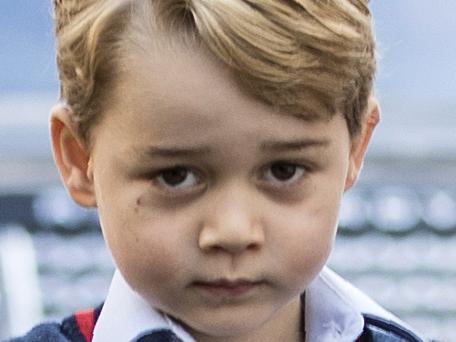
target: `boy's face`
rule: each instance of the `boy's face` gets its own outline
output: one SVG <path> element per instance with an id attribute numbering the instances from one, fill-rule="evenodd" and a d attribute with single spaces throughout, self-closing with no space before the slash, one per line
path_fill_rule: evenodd
<path id="1" fill-rule="evenodd" d="M 129 284 L 152 305 L 182 321 L 194 335 L 201 339 L 224 335 L 234 336 L 281 328 L 280 322 L 299 315 L 299 296 L 323 267 L 330 252 L 335 234 L 340 203 L 350 172 L 352 146 L 344 119 L 338 114 L 329 122 L 309 122 L 279 113 L 249 97 L 238 88 L 226 69 L 212 61 L 203 51 L 195 49 L 163 49 L 155 53 L 134 55 L 118 85 L 100 124 L 93 129 L 94 143 L 87 170 L 94 187 L 94 194 L 104 235 L 121 272 Z"/>

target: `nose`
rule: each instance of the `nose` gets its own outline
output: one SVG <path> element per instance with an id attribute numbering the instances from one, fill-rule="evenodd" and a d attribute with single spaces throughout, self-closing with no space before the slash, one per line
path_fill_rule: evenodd
<path id="1" fill-rule="evenodd" d="M 227 194 L 219 196 L 208 208 L 208 213 L 200 231 L 198 243 L 201 250 L 205 252 L 214 251 L 223 251 L 232 254 L 238 254 L 248 250 L 252 251 L 260 249 L 265 242 L 264 228 L 260 218 L 256 213 L 260 212 L 256 206 L 256 203 L 244 193 L 240 191 L 232 191 Z"/>

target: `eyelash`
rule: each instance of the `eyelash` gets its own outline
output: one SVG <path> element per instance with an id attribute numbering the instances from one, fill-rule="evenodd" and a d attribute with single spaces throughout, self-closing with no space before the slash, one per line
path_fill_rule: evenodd
<path id="1" fill-rule="evenodd" d="M 154 185 L 161 189 L 166 193 L 170 195 L 174 195 L 185 194 L 193 191 L 200 185 L 202 185 L 201 180 L 202 177 L 200 172 L 195 170 L 194 168 L 182 165 L 177 165 L 172 167 L 167 168 L 156 171 L 151 176 Z M 269 165 L 261 170 L 262 174 L 267 173 L 273 177 L 276 177 L 272 173 L 271 168 L 276 165 L 286 166 L 290 166 L 294 167 L 294 172 L 290 180 L 272 182 L 279 185 L 272 185 L 273 188 L 287 190 L 295 186 L 300 184 L 303 179 L 311 172 L 311 167 L 303 165 L 298 162 L 292 161 L 279 160 L 269 164 Z M 164 173 L 170 171 L 177 171 L 182 169 L 186 172 L 184 181 L 175 186 L 169 186 L 163 178 Z M 197 182 L 195 185 L 191 185 L 187 188 L 183 190 L 179 190 L 178 188 L 189 179 L 189 173 L 193 175 L 192 178 Z"/>

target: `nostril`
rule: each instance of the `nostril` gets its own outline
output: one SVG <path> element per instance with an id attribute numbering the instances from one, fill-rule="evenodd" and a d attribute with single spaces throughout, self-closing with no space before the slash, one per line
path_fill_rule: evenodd
<path id="1" fill-rule="evenodd" d="M 220 246 L 212 246 L 210 249 L 210 251 L 215 252 L 217 253 L 225 251 L 224 250 L 224 248 Z"/>
<path id="2" fill-rule="evenodd" d="M 200 249 L 207 253 L 217 254 L 221 253 L 232 254 L 239 254 L 248 251 L 252 252 L 260 250 L 260 244 L 256 243 L 236 243 L 225 241 L 218 241 L 218 243 L 204 245 L 204 246 L 200 245 Z"/>
<path id="3" fill-rule="evenodd" d="M 247 249 L 252 251 L 256 251 L 260 249 L 260 244 L 258 243 L 252 243 L 248 245 L 247 248 Z"/>

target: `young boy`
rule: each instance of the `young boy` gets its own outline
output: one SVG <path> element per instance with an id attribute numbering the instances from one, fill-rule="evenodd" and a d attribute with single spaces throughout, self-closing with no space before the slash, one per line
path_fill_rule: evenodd
<path id="1" fill-rule="evenodd" d="M 40 325 L 18 341 L 225 341 L 422 341 L 401 322 L 325 267 L 333 244 L 342 194 L 356 182 L 372 132 L 379 119 L 379 109 L 371 91 L 375 70 L 375 46 L 367 0 L 55 0 L 55 12 L 62 102 L 52 110 L 51 131 L 55 159 L 64 183 L 73 199 L 82 206 L 98 208 L 103 235 L 118 267 L 103 306 L 71 316 L 60 323 Z"/>

